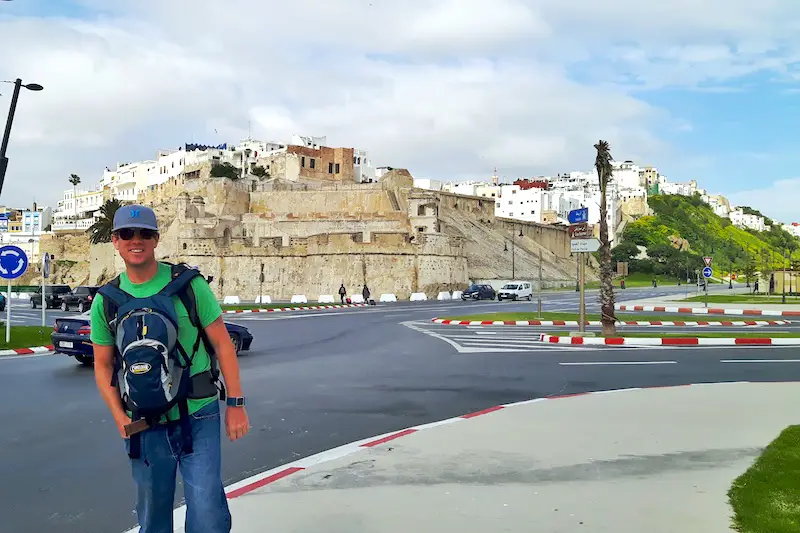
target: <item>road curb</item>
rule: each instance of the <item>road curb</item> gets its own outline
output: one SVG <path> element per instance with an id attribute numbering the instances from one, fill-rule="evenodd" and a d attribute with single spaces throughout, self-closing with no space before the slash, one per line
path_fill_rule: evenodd
<path id="1" fill-rule="evenodd" d="M 54 350 L 54 346 L 51 345 L 47 346 L 40 346 L 24 348 L 9 349 L 5 350 L 0 350 L 0 356 L 19 355 L 26 355 L 38 353 L 44 353 L 49 352 Z"/>
<path id="2" fill-rule="evenodd" d="M 428 429 L 461 422 L 502 410 L 552 400 L 567 399 L 587 396 L 640 391 L 651 389 L 678 388 L 694 386 L 728 385 L 754 383 L 750 381 L 736 381 L 734 382 L 718 382 L 615 389 L 549 396 L 498 405 L 474 412 L 443 420 L 420 425 L 371 437 L 333 448 L 255 475 L 233 484 L 225 488 L 227 499 L 234 499 L 287 477 L 296 473 L 309 470 L 316 466 L 360 452 Z M 185 521 L 185 506 L 181 506 L 173 511 L 174 533 L 182 532 Z M 138 526 L 123 533 L 139 533 Z"/>
<path id="3" fill-rule="evenodd" d="M 327 309 L 335 309 L 359 307 L 367 307 L 369 304 L 363 304 L 326 305 L 307 306 L 297 307 L 276 308 L 264 309 L 250 309 L 228 310 L 223 310 L 223 314 L 235 314 L 258 313 L 283 312 L 288 311 L 318 310 Z"/>
<path id="4" fill-rule="evenodd" d="M 619 321 L 616 325 L 647 326 L 748 326 L 775 326 L 792 324 L 786 320 L 766 320 L 764 321 Z M 507 321 L 461 321 L 437 318 L 430 320 L 436 324 L 460 326 L 484 326 L 488 325 L 497 326 L 579 326 L 579 321 Z M 601 321 L 587 321 L 586 324 L 596 326 L 602 325 Z"/>
<path id="5" fill-rule="evenodd" d="M 581 337 L 553 336 L 542 333 L 540 341 L 548 343 L 578 345 L 610 345 L 617 346 L 621 345 L 634 346 L 695 346 L 699 345 L 708 346 L 753 345 L 777 345 L 788 346 L 800 345 L 800 338 L 750 338 L 746 337 L 740 338 L 735 337 L 725 338 L 679 337 L 630 338 L 622 337 Z"/>
<path id="6" fill-rule="evenodd" d="M 777 316 L 800 317 L 800 311 L 761 310 L 759 309 L 738 309 L 678 307 L 664 306 L 632 305 L 627 305 L 615 304 L 615 310 L 622 311 L 659 312 L 668 313 L 703 314 L 737 315 L 758 316 Z"/>

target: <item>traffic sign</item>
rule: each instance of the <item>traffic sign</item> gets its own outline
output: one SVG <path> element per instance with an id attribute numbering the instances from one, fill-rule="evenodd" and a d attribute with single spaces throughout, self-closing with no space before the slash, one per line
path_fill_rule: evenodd
<path id="1" fill-rule="evenodd" d="M 711 267 L 713 257 L 704 257 L 703 259 L 706 266 L 707 267 Z"/>
<path id="2" fill-rule="evenodd" d="M 0 278 L 11 280 L 18 278 L 24 274 L 28 267 L 28 259 L 26 254 L 21 248 L 10 245 L 0 247 Z"/>
<path id="3" fill-rule="evenodd" d="M 583 223 L 575 224 L 568 227 L 569 237 L 573 239 L 588 238 L 592 238 L 592 233 L 591 229 L 588 224 L 589 223 Z"/>
<path id="4" fill-rule="evenodd" d="M 709 278 L 712 276 L 713 272 L 712 268 L 708 266 L 706 268 L 705 266 L 702 272 L 705 278 Z"/>
<path id="5" fill-rule="evenodd" d="M 568 215 L 568 221 L 572 224 L 577 224 L 579 223 L 588 222 L 588 208 L 584 207 L 579 209 L 571 210 Z"/>
<path id="6" fill-rule="evenodd" d="M 571 253 L 578 253 L 595 252 L 599 250 L 600 245 L 600 241 L 595 238 L 591 238 L 587 239 L 571 239 Z"/>

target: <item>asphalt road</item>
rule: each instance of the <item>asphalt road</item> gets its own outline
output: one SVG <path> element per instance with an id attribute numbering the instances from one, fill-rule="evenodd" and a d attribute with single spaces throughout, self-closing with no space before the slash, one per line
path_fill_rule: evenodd
<path id="1" fill-rule="evenodd" d="M 792 357 L 794 350 L 773 347 L 708 349 L 568 349 L 506 353 L 502 352 L 460 353 L 444 341 L 400 324 L 404 322 L 426 323 L 434 316 L 450 313 L 535 309 L 534 303 L 462 302 L 403 303 L 338 311 L 275 313 L 264 317 L 228 315 L 228 319 L 247 325 L 256 336 L 252 351 L 241 356 L 242 378 L 254 431 L 239 443 L 223 442 L 224 474 L 227 483 L 348 442 L 505 403 L 542 396 L 612 388 L 717 381 L 800 379 L 800 366 Z M 3 451 L 0 474 L 6 488 L 0 503 L 0 532 L 35 533 L 50 531 L 63 533 L 124 531 L 135 524 L 133 486 L 123 444 L 95 388 L 92 372 L 64 356 L 0 357 L 0 445 Z M 576 310 L 577 294 L 570 292 L 547 294 L 545 310 Z M 620 295 L 620 300 L 668 294 L 671 288 L 629 289 Z M 762 357 L 770 362 L 749 362 Z M 183 497 L 179 486 L 176 503 Z"/>

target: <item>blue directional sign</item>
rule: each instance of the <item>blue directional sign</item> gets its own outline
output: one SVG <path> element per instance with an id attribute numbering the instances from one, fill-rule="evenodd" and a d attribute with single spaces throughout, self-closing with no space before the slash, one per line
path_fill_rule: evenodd
<path id="1" fill-rule="evenodd" d="M 710 278 L 712 276 L 713 272 L 713 271 L 711 267 L 704 267 L 702 272 L 704 277 L 706 278 Z"/>
<path id="2" fill-rule="evenodd" d="M 28 267 L 28 259 L 26 254 L 21 248 L 10 245 L 0 247 L 0 278 L 11 280 L 22 276 L 26 271 Z"/>
<path id="3" fill-rule="evenodd" d="M 568 216 L 568 220 L 570 224 L 577 224 L 585 222 L 588 222 L 588 208 L 584 207 L 584 208 L 577 209 L 570 211 Z"/>

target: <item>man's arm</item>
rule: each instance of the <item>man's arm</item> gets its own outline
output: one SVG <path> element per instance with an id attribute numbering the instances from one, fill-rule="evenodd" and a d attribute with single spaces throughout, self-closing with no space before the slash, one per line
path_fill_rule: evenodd
<path id="1" fill-rule="evenodd" d="M 127 415 L 118 391 L 116 387 L 111 386 L 111 382 L 113 371 L 114 346 L 110 346 L 93 344 L 95 379 L 97 387 L 102 397 L 109 409 L 122 437 L 127 438 L 124 427 L 132 422 Z"/>
<path id="2" fill-rule="evenodd" d="M 206 281 L 198 277 L 192 280 L 192 285 L 195 295 L 197 309 L 201 323 L 216 355 L 226 388 L 229 396 L 238 397 L 244 396 L 240 380 L 238 360 L 236 353 L 223 319 L 221 307 Z M 233 442 L 248 433 L 250 428 L 249 422 L 245 408 L 227 406 L 225 413 L 225 419 L 226 433 Z"/>
<path id="3" fill-rule="evenodd" d="M 229 396 L 239 397 L 243 396 L 243 393 L 240 380 L 238 360 L 235 349 L 221 315 L 204 329 L 215 351 L 227 390 Z"/>
<path id="4" fill-rule="evenodd" d="M 111 382 L 114 370 L 114 359 L 115 353 L 114 338 L 106 320 L 102 293 L 98 295 L 93 300 L 91 310 L 91 340 L 93 345 L 94 361 L 94 370 L 96 385 L 102 397 L 109 409 L 116 423 L 121 436 L 127 438 L 123 426 L 132 423 L 125 410 L 117 388 L 112 386 Z"/>

